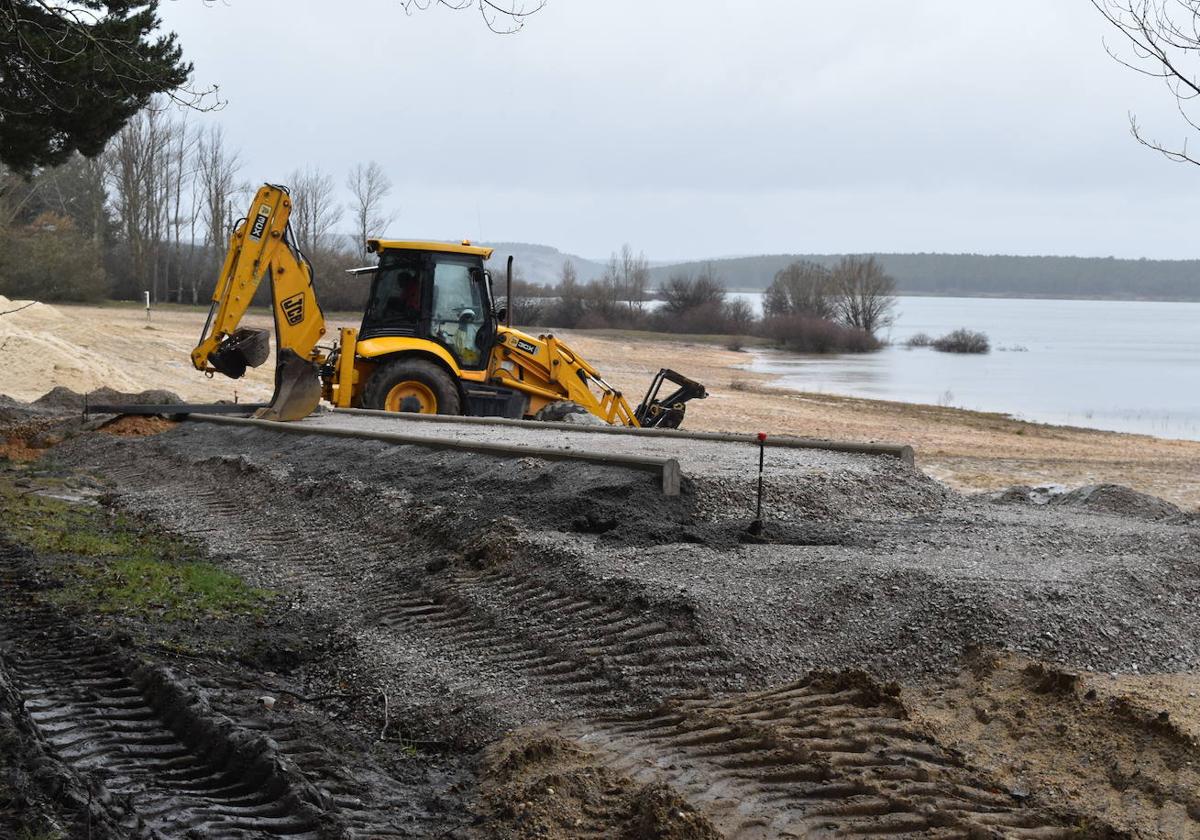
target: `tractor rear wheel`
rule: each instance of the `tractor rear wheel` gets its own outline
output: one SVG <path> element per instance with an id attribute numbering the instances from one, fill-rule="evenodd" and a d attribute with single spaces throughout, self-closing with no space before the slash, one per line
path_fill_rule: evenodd
<path id="1" fill-rule="evenodd" d="M 461 413 L 460 394 L 452 376 L 436 363 L 421 359 L 402 359 L 384 363 L 372 373 L 363 389 L 362 404 L 365 408 L 390 411 L 430 414 L 456 415 Z"/>

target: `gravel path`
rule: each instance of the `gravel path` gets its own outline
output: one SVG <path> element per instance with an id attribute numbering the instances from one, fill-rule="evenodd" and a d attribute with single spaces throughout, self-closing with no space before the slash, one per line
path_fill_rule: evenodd
<path id="1" fill-rule="evenodd" d="M 386 417 L 325 412 L 300 421 L 299 426 L 348 429 L 366 432 L 387 432 L 414 436 L 600 453 L 677 459 L 685 476 L 736 479 L 757 476 L 758 446 L 750 444 L 628 434 L 590 433 L 583 428 L 574 430 L 532 424 L 525 426 L 406 419 L 402 414 Z M 772 447 L 767 450 L 767 467 L 773 477 L 784 479 L 809 476 L 816 472 L 845 471 L 867 474 L 875 472 L 878 458 L 823 450 Z"/>

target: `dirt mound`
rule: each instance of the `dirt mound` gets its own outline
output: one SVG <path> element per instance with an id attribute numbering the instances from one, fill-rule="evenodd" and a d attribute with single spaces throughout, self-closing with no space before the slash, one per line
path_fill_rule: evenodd
<path id="1" fill-rule="evenodd" d="M 516 733 L 486 750 L 480 763 L 483 836 L 499 838 L 544 838 L 550 840 L 594 836 L 640 840 L 717 840 L 722 836 L 711 823 L 668 787 L 660 783 L 639 784 L 604 767 L 598 755 L 573 742 L 548 732 Z"/>
<path id="2" fill-rule="evenodd" d="M 167 390 L 155 389 L 136 392 L 123 392 L 107 387 L 101 387 L 82 393 L 76 392 L 65 386 L 57 386 L 50 391 L 33 401 L 32 405 L 45 408 L 81 411 L 85 405 L 104 404 L 134 404 L 139 405 L 162 404 L 179 404 L 184 401 L 176 394 Z"/>
<path id="3" fill-rule="evenodd" d="M 101 426 L 99 431 L 109 434 L 126 437 L 137 437 L 158 434 L 169 430 L 177 426 L 177 422 L 154 416 L 123 415 Z"/>
<path id="4" fill-rule="evenodd" d="M 89 340 L 80 339 L 78 343 L 70 338 L 80 327 L 53 307 L 35 302 L 11 301 L 0 297 L 0 311 L 15 310 L 0 317 L 0 365 L 5 370 L 6 388 L 19 396 L 27 397 L 37 393 L 37 389 L 49 383 L 85 390 L 105 384 L 132 389 L 137 387 L 136 381 L 120 366 L 94 351 Z"/>
<path id="5" fill-rule="evenodd" d="M 761 692 L 670 700 L 651 713 L 624 720 L 602 721 L 581 735 L 581 743 L 606 757 L 603 765 L 642 783 L 669 783 L 668 795 L 684 798 L 703 810 L 715 827 L 732 836 L 751 838 L 881 836 L 1011 836 L 1064 837 L 1064 822 L 1051 812 L 1029 806 L 999 790 L 962 755 L 947 749 L 907 720 L 907 713 L 889 686 L 876 684 L 862 674 L 823 674 Z M 676 836 L 650 832 L 645 837 Z"/>
<path id="6" fill-rule="evenodd" d="M 10 327 L 19 327 L 26 328 L 49 324 L 62 321 L 65 316 L 54 307 L 37 301 L 29 300 L 12 300 L 0 294 L 0 318 L 4 319 L 0 324 L 6 324 Z"/>
<path id="7" fill-rule="evenodd" d="M 1175 720 L 1176 712 L 1193 708 L 1197 677 L 1181 674 L 1169 688 L 1167 677 L 1114 677 L 1071 671 L 1008 654 L 974 653 L 963 672 L 952 679 L 903 695 L 910 714 L 942 743 L 972 757 L 981 768 L 997 777 L 1013 798 L 1063 811 L 1093 830 L 1089 837 L 1175 838 L 1200 836 L 1200 748 Z"/>

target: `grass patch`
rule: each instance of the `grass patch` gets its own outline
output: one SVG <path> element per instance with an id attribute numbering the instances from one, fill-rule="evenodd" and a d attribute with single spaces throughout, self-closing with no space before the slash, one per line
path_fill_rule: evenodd
<path id="1" fill-rule="evenodd" d="M 70 579 L 62 589 L 52 594 L 51 599 L 63 605 L 89 606 L 100 614 L 117 613 L 161 617 L 167 620 L 189 620 L 261 613 L 270 593 L 250 587 L 239 578 L 209 563 L 193 562 L 172 563 L 119 558 L 96 564 L 75 564 Z"/>
<path id="2" fill-rule="evenodd" d="M 130 518 L 95 505 L 71 503 L 17 488 L 6 482 L 0 486 L 0 518 L 7 537 L 41 554 L 66 555 L 70 560 L 60 571 L 61 588 L 47 592 L 48 599 L 63 606 L 76 607 L 98 613 L 152 616 L 174 621 L 261 613 L 273 593 L 251 587 L 239 578 L 203 560 L 199 551 L 185 541 L 164 535 Z"/>

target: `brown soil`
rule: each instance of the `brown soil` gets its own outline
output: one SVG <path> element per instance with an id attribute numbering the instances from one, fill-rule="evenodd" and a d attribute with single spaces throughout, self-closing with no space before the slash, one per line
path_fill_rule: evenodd
<path id="1" fill-rule="evenodd" d="M 1195 699 L 1200 677 L 1188 674 L 1119 677 L 1065 671 L 1011 655 L 978 654 L 961 674 L 943 684 L 903 694 L 914 720 L 924 725 L 940 742 L 959 751 L 969 762 L 1001 779 L 1011 795 L 1031 803 L 1076 814 L 1084 825 L 1105 823 L 1141 838 L 1180 838 L 1200 835 L 1200 717 Z"/>
<path id="2" fill-rule="evenodd" d="M 164 432 L 174 427 L 178 423 L 155 416 L 148 416 L 126 415 L 117 418 L 101 426 L 99 431 L 117 436 L 132 437 L 152 435 Z"/>
<path id="3" fill-rule="evenodd" d="M 665 785 L 657 783 L 640 784 L 604 766 L 598 753 L 547 730 L 513 734 L 485 750 L 480 765 L 480 790 L 485 836 L 495 838 L 562 838 L 599 837 L 632 840 L 716 840 L 723 836 L 708 821 Z"/>
<path id="4" fill-rule="evenodd" d="M 24 462 L 35 460 L 43 454 L 44 450 L 30 445 L 27 439 L 17 436 L 9 436 L 0 443 L 0 458 L 6 458 L 13 461 Z"/>

